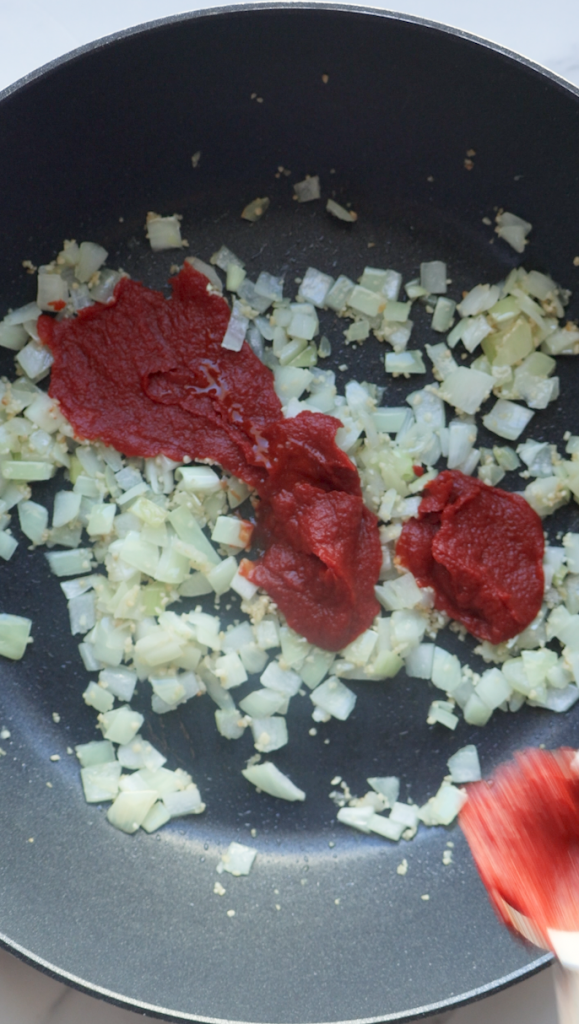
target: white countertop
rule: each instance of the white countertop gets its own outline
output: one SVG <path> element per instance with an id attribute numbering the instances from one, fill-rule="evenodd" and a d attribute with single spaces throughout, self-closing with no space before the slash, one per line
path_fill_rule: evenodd
<path id="1" fill-rule="evenodd" d="M 0 0 L 0 90 L 34 69 L 76 47 L 129 26 L 186 11 L 218 6 L 217 2 L 166 0 L 98 0 L 93 4 L 64 0 L 51 4 L 38 0 Z M 456 26 L 520 52 L 579 85 L 579 3 L 575 0 L 550 0 L 548 6 L 538 0 L 429 0 L 399 0 L 393 6 L 397 10 Z M 109 1005 L 75 991 L 47 977 L 0 951 L 0 1024 L 135 1024 L 142 1016 Z M 551 969 L 482 1001 L 455 1011 L 444 1019 L 453 1024 L 483 1024 L 489 1020 L 507 1024 L 555 1024 L 557 1018 Z M 374 0 L 372 6 L 386 8 L 393 7 L 383 0 Z"/>

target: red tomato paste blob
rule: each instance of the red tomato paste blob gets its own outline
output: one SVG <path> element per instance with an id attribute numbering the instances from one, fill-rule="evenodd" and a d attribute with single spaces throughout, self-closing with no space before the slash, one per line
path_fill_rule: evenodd
<path id="1" fill-rule="evenodd" d="M 172 300 L 127 278 L 120 280 L 110 305 L 96 304 L 81 311 L 77 317 L 58 322 L 47 316 L 39 318 L 40 339 L 49 345 L 54 357 L 50 390 L 81 439 L 98 439 L 129 456 L 152 457 L 161 453 L 181 463 L 184 457 L 212 460 L 253 486 L 266 477 L 259 451 L 259 429 L 281 417 L 281 406 L 274 389 L 271 373 L 245 344 L 238 354 L 220 346 L 231 313 L 223 297 L 207 291 L 207 279 L 188 265 L 172 281 Z"/>
<path id="2" fill-rule="evenodd" d="M 39 335 L 54 354 L 50 390 L 80 439 L 99 440 L 130 456 L 153 457 L 161 453 L 181 463 L 185 458 L 215 462 L 253 487 L 262 499 L 257 511 L 257 539 L 265 551 L 248 575 L 271 595 L 291 626 L 313 643 L 330 650 L 339 650 L 370 625 L 380 608 L 373 593 L 382 562 L 376 517 L 364 507 L 357 470 L 333 440 L 340 421 L 319 413 L 302 413 L 293 420 L 283 420 L 271 373 L 245 343 L 238 353 L 221 347 L 231 312 L 224 298 L 207 289 L 207 279 L 187 264 L 171 281 L 172 299 L 129 279 L 121 279 L 109 305 L 96 304 L 81 311 L 77 317 L 57 322 L 46 315 L 39 319 Z"/>
<path id="3" fill-rule="evenodd" d="M 350 459 L 335 445 L 334 436 L 341 424 L 338 419 L 318 413 L 304 412 L 295 418 L 277 422 L 263 432 L 269 446 L 269 476 L 260 493 L 262 499 L 258 511 L 256 540 L 266 548 L 262 559 L 248 574 L 250 580 L 264 589 L 283 610 L 290 626 L 320 647 L 335 651 L 344 646 L 344 637 L 356 638 L 380 611 L 374 593 L 382 558 L 375 517 L 364 504 L 358 474 Z"/>
<path id="4" fill-rule="evenodd" d="M 500 767 L 488 781 L 468 786 L 468 797 L 459 814 L 459 820 L 488 893 L 500 917 L 508 924 L 501 899 L 533 921 L 545 937 L 548 928 L 573 931 L 579 930 L 579 776 L 576 750 L 562 749 L 557 751 L 527 750 L 516 754 L 514 762 Z"/>
<path id="5" fill-rule="evenodd" d="M 405 523 L 395 551 L 401 564 L 412 572 L 421 587 L 433 587 L 436 607 L 463 624 L 476 637 L 498 644 L 518 634 L 532 622 L 541 608 L 544 589 L 543 567 L 544 537 L 540 518 L 523 497 L 485 484 L 456 470 L 446 470 L 426 486 L 417 517 Z"/>

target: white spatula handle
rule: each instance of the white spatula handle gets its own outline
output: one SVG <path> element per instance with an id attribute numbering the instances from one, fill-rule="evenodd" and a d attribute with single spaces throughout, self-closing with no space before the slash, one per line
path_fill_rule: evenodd
<path id="1" fill-rule="evenodd" d="M 559 1024 L 579 1024 L 579 971 L 571 970 L 563 967 L 559 964 L 555 964 L 554 970 L 555 986 L 559 1018 Z"/>

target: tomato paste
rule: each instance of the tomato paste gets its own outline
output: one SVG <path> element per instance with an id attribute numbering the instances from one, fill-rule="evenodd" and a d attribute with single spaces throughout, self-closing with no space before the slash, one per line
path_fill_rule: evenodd
<path id="1" fill-rule="evenodd" d="M 367 628 L 380 610 L 373 592 L 382 561 L 376 518 L 364 505 L 357 470 L 333 440 L 341 422 L 320 413 L 302 413 L 293 420 L 284 420 L 271 373 L 245 343 L 238 353 L 221 347 L 231 311 L 223 298 L 209 289 L 207 279 L 187 264 L 172 280 L 172 299 L 131 280 L 122 278 L 109 305 L 96 304 L 81 311 L 76 318 L 57 321 L 46 315 L 39 319 L 39 333 L 54 355 L 50 391 L 80 439 L 99 440 L 130 456 L 152 457 L 162 453 L 178 462 L 194 459 L 215 462 L 256 489 L 259 495 L 256 538 L 263 551 L 248 575 L 271 595 L 293 628 L 324 649 L 339 650 Z"/>
<path id="2" fill-rule="evenodd" d="M 434 588 L 435 606 L 463 624 L 475 636 L 497 644 L 518 634 L 532 622 L 541 608 L 544 589 L 543 567 L 544 537 L 540 518 L 523 497 L 487 485 L 456 470 L 446 470 L 426 486 L 417 516 L 405 523 L 395 551 L 400 563 L 412 572 L 420 586 Z"/>
<path id="3" fill-rule="evenodd" d="M 535 923 L 548 946 L 547 928 L 575 932 L 579 927 L 579 779 L 576 750 L 561 749 L 556 751 L 528 750 L 515 754 L 515 762 L 499 767 L 490 780 L 469 786 L 467 800 L 460 813 L 459 820 L 486 888 L 500 917 L 508 924 L 512 921 L 502 901 Z"/>
<path id="4" fill-rule="evenodd" d="M 260 490 L 257 539 L 265 548 L 264 555 L 249 574 L 249 578 L 264 589 L 283 610 L 290 626 L 316 644 L 330 650 L 340 650 L 346 635 L 353 639 L 369 626 L 379 610 L 374 593 L 382 559 L 376 517 L 364 505 L 358 474 L 350 459 L 335 445 L 334 436 L 341 423 L 335 418 L 317 413 L 303 412 L 293 419 L 279 421 L 263 432 L 269 446 L 269 472 L 265 485 Z"/>
<path id="5" fill-rule="evenodd" d="M 258 457 L 260 429 L 281 417 L 281 406 L 273 387 L 272 374 L 245 344 L 239 353 L 232 353 L 220 346 L 231 314 L 223 297 L 207 291 L 207 279 L 187 265 L 172 281 L 172 300 L 127 278 L 120 280 L 111 305 L 96 304 L 81 311 L 77 317 L 58 322 L 47 316 L 39 318 L 40 338 L 49 345 L 54 356 L 50 389 L 80 439 L 98 439 L 129 456 L 151 457 L 162 453 L 180 463 L 186 458 L 207 459 L 218 463 L 253 486 L 265 479 L 264 461 Z"/>

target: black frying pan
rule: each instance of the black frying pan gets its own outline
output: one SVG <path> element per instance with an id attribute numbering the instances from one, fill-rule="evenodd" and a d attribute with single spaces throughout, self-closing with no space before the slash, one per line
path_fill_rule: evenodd
<path id="1" fill-rule="evenodd" d="M 458 828 L 422 830 L 410 845 L 396 846 L 337 826 L 328 793 L 336 772 L 361 794 L 367 775 L 399 774 L 406 795 L 420 803 L 438 788 L 449 754 L 467 742 L 477 742 L 485 772 L 523 744 L 577 744 L 578 710 L 559 716 L 529 708 L 514 716 L 498 714 L 482 732 L 461 722 L 454 735 L 424 722 L 433 693 L 425 682 L 398 677 L 393 683 L 352 684 L 360 697 L 350 721 L 323 726 L 310 738 L 310 701 L 295 698 L 290 724 L 293 740 L 274 760 L 309 792 L 305 805 L 283 804 L 251 790 L 238 771 L 252 751 L 250 737 L 233 744 L 216 735 L 208 699 L 149 723 L 149 738 L 168 752 L 169 766 L 190 768 L 208 804 L 206 816 L 174 822 L 157 835 L 128 837 L 108 827 L 103 810 L 83 803 L 76 760 L 66 749 L 94 737 L 94 715 L 79 699 L 87 681 L 68 629 L 64 599 L 40 552 L 27 552 L 23 541 L 19 556 L 1 567 L 1 607 L 34 619 L 34 644 L 22 662 L 1 664 L 1 723 L 11 730 L 0 765 L 0 928 L 4 945 L 40 968 L 91 993 L 170 1019 L 303 1022 L 410 1019 L 478 997 L 537 970 L 549 960 L 517 943 L 496 923 Z M 192 252 L 206 257 L 222 242 L 244 257 L 251 272 L 285 270 L 288 281 L 311 265 L 357 277 L 367 263 L 398 268 L 410 279 L 422 259 L 447 259 L 454 297 L 479 281 L 497 281 L 520 260 L 483 222 L 500 204 L 534 223 L 526 263 L 575 288 L 579 189 L 579 107 L 577 89 L 495 46 L 412 18 L 359 9 L 276 4 L 172 18 L 82 49 L 6 92 L 0 104 L 0 311 L 33 298 L 33 287 L 19 263 L 51 259 L 65 237 L 100 241 L 110 252 L 110 266 L 121 265 L 151 285 L 163 286 L 175 254 L 151 257 L 142 232 L 146 212 L 182 213 Z M 560 440 L 564 428 L 579 434 L 576 366 L 564 362 L 561 400 L 533 422 L 532 437 Z M 225 879 L 226 897 L 212 894 L 219 854 L 232 839 L 244 840 L 254 827 L 259 858 L 249 878 Z M 352 229 L 326 216 L 322 204 L 297 205 L 290 182 L 318 172 L 325 192 L 352 203 L 360 218 Z M 369 345 L 333 361 L 350 363 L 346 378 L 383 380 L 382 349 Z M 259 195 L 269 195 L 272 209 L 253 227 L 238 218 L 244 204 Z M 455 843 L 454 864 L 443 868 L 442 854 L 449 839 Z M 420 343 L 431 338 L 425 317 L 415 328 Z M 342 333 L 328 317 L 323 326 L 336 344 Z M 405 389 L 392 384 L 387 401 L 396 404 Z M 476 151 L 471 172 L 462 163 L 470 148 Z M 409 861 L 406 877 L 395 872 L 403 856 Z M 202 162 L 193 170 L 190 156 L 199 149 Z M 281 164 L 293 175 L 275 177 Z M 0 368 L 11 372 L 9 353 Z"/>

